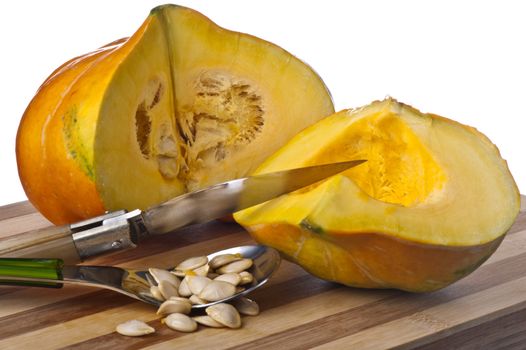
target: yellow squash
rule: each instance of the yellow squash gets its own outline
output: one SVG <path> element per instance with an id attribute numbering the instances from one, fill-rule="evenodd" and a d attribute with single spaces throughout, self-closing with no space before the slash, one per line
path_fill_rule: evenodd
<path id="1" fill-rule="evenodd" d="M 20 125 L 17 138 L 17 159 L 20 178 L 29 199 L 48 219 L 57 224 L 67 223 L 100 214 L 105 210 L 145 208 L 185 192 L 250 173 L 267 157 L 303 128 L 334 112 L 332 102 L 326 86 L 310 67 L 284 50 L 270 43 L 252 36 L 223 29 L 199 13 L 184 7 L 166 5 L 155 8 L 134 35 L 72 60 L 57 69 L 44 83 L 26 110 Z"/>
<path id="2" fill-rule="evenodd" d="M 355 159 L 368 159 L 366 163 L 310 187 L 234 214 L 235 219 L 246 228 L 257 241 L 276 248 L 316 276 L 352 286 L 372 288 L 394 288 L 412 291 L 432 291 L 448 285 L 473 271 L 493 253 L 514 221 L 520 209 L 519 192 L 505 162 L 494 145 L 483 135 L 475 129 L 436 115 L 423 114 L 390 98 L 356 110 L 345 110 L 328 117 L 301 132 L 258 168 L 257 174 L 297 167 Z"/>

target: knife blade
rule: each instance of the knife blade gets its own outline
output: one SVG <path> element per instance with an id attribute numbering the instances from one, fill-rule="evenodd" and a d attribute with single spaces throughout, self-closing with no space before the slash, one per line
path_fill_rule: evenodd
<path id="1" fill-rule="evenodd" d="M 151 234 L 157 234 L 170 232 L 178 228 L 193 224 L 203 223 L 267 201 L 283 194 L 289 193 L 339 173 L 347 169 L 361 164 L 365 160 L 355 160 L 351 161 L 300 168 L 248 177 L 225 182 L 197 191 L 182 195 L 160 205 L 142 212 L 142 217 L 146 230 Z"/>
<path id="2" fill-rule="evenodd" d="M 221 183 L 207 188 L 179 196 L 159 205 L 143 211 L 138 209 L 128 212 L 123 210 L 112 212 L 90 219 L 68 225 L 47 228 L 16 235 L 2 242 L 0 249 L 0 256 L 5 257 L 60 258 L 67 263 L 75 263 L 99 255 L 136 247 L 139 242 L 150 236 L 170 232 L 189 225 L 207 222 L 294 191 L 322 180 L 363 163 L 366 160 L 354 160 L 345 162 L 320 165 L 246 177 Z"/>

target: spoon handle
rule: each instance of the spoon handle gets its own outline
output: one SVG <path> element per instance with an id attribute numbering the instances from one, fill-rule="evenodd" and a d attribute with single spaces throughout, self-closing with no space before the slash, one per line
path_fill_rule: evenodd
<path id="1" fill-rule="evenodd" d="M 59 259 L 38 259 L 16 258 L 0 258 L 0 284 L 8 285 L 31 286 L 57 288 L 61 288 L 63 284 L 58 282 L 62 280 L 63 261 Z"/>

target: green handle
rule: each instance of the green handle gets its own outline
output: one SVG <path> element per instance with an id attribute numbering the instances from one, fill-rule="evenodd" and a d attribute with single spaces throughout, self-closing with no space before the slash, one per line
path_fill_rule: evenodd
<path id="1" fill-rule="evenodd" d="M 16 258 L 0 258 L 0 284 L 44 287 L 57 288 L 61 288 L 63 284 L 61 283 L 54 283 L 48 280 L 62 281 L 62 275 L 63 261 L 60 259 L 38 259 Z M 38 281 L 38 279 L 45 279 L 49 281 Z M 9 277 L 15 277 L 17 280 L 9 279 Z M 30 280 L 23 280 L 26 278 Z"/>

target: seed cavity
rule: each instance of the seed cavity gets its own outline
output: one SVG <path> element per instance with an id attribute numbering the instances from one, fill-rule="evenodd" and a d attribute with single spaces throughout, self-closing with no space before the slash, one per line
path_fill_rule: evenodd
<path id="1" fill-rule="evenodd" d="M 196 173 L 217 163 L 226 161 L 231 152 L 236 149 L 252 142 L 262 130 L 265 123 L 264 116 L 265 112 L 262 97 L 250 83 L 220 71 L 211 70 L 202 72 L 196 79 L 193 88 L 195 95 L 193 101 L 179 108 L 177 122 L 179 134 L 182 143 L 181 148 L 185 149 L 185 170 L 182 176 L 190 182 L 186 185 L 191 187 L 193 181 L 198 181 Z"/>
<path id="2" fill-rule="evenodd" d="M 162 83 L 160 78 L 157 77 L 150 80 L 144 90 L 142 100 L 138 105 L 135 115 L 136 138 L 143 157 L 149 160 L 151 153 L 151 141 L 152 123 L 151 112 L 159 103 L 164 93 L 164 84 Z"/>

